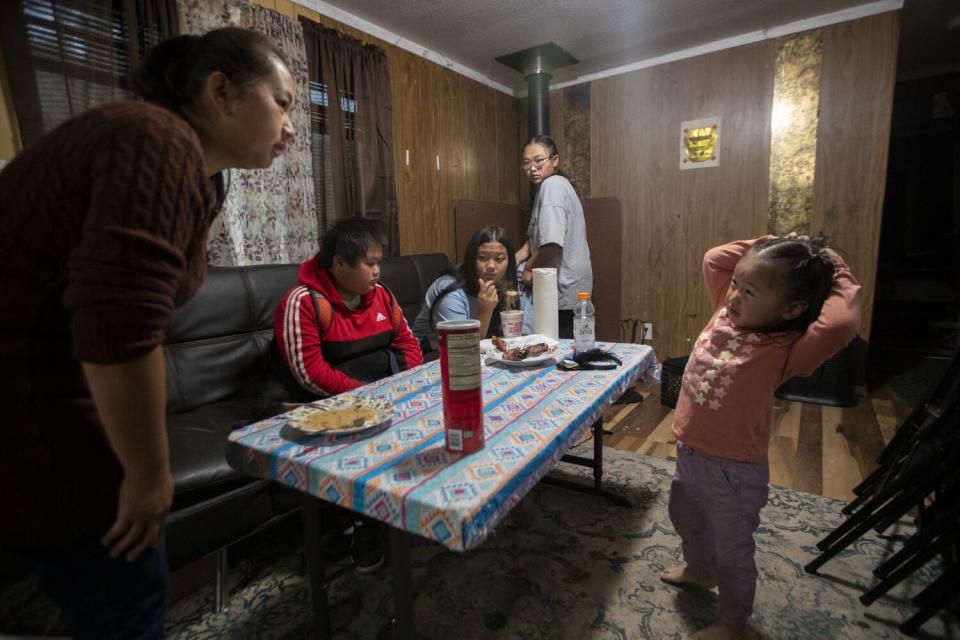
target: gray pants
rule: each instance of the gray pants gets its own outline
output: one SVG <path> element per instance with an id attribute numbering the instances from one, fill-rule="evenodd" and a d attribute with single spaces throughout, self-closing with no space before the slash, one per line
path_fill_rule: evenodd
<path id="1" fill-rule="evenodd" d="M 759 525 L 759 512 L 768 500 L 769 462 L 755 463 L 739 462 L 699 453 L 678 442 L 677 463 L 669 501 L 670 518 L 681 539 L 685 561 L 691 571 L 718 584 L 720 621 L 734 625 L 743 625 L 752 612 L 758 573 L 754 559 L 755 545 L 753 535 Z"/>

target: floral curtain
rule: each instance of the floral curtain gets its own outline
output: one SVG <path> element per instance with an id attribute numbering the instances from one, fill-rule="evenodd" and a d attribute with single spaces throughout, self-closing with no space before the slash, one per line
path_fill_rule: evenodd
<path id="1" fill-rule="evenodd" d="M 178 0 L 181 32 L 199 34 L 224 26 L 235 26 L 255 30 L 271 38 L 286 55 L 296 87 L 295 106 L 291 115 L 296 137 L 283 156 L 276 159 L 271 168 L 264 170 L 230 170 L 228 194 L 221 214 L 211 229 L 208 249 L 210 265 L 240 265 L 297 262 L 307 259 L 317 251 L 319 242 L 311 158 L 308 80 L 308 67 L 305 55 L 303 31 L 300 25 L 276 12 L 238 0 Z"/>

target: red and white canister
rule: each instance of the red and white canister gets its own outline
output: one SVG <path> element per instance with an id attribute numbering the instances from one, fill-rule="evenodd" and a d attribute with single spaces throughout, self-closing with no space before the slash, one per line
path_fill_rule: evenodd
<path id="1" fill-rule="evenodd" d="M 444 321 L 437 323 L 437 330 L 440 347 L 440 362 L 441 366 L 446 450 L 457 453 L 472 453 L 484 447 L 482 380 L 479 340 L 480 321 L 473 319 Z"/>

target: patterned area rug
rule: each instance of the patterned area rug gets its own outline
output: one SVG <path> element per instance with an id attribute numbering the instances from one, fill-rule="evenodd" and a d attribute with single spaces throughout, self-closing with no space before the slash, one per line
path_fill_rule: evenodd
<path id="1" fill-rule="evenodd" d="M 606 448 L 604 462 L 605 484 L 633 502 L 633 508 L 621 508 L 600 498 L 541 484 L 532 491 L 477 550 L 461 555 L 424 542 L 411 548 L 418 637 L 429 639 L 512 638 L 595 639 L 680 638 L 712 621 L 716 611 L 716 592 L 677 589 L 659 581 L 658 572 L 680 560 L 679 540 L 669 521 L 666 504 L 674 463 Z M 802 566 L 816 555 L 815 543 L 840 522 L 842 502 L 773 487 L 757 536 L 760 578 L 754 615 L 746 637 L 754 639 L 900 638 L 897 625 L 914 612 L 908 598 L 934 577 L 930 569 L 867 608 L 856 599 L 871 583 L 871 571 L 896 543 L 870 534 L 824 566 L 819 577 L 806 574 Z M 212 591 L 208 587 L 177 603 L 170 612 L 167 637 L 177 639 L 250 638 L 300 638 L 310 634 L 310 612 L 305 563 L 298 547 L 263 539 L 230 572 L 232 596 L 228 613 L 212 614 Z M 335 638 L 350 639 L 387 638 L 393 605 L 388 568 L 372 576 L 343 575 L 329 586 Z M 944 613 L 923 626 L 924 637 L 952 638 L 960 627 L 956 618 Z M 586 479 L 591 471 L 562 464 L 557 472 Z M 904 524 L 898 532 L 906 536 L 912 531 Z"/>

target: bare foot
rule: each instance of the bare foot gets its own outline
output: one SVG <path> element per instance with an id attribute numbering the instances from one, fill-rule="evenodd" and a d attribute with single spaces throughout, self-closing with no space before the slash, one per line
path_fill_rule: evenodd
<path id="1" fill-rule="evenodd" d="M 690 635 L 689 638 L 693 640 L 736 640 L 742 637 L 743 628 L 718 621 Z"/>
<path id="2" fill-rule="evenodd" d="M 670 567 L 661 572 L 660 576 L 661 580 L 670 584 L 679 585 L 689 585 L 709 589 L 718 586 L 716 582 L 700 576 L 694 573 L 686 565 Z"/>

